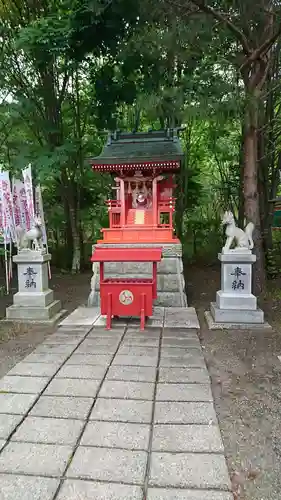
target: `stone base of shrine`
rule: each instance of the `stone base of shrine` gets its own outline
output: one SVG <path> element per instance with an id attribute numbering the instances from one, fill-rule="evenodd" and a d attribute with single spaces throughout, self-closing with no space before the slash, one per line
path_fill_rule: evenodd
<path id="1" fill-rule="evenodd" d="M 185 290 L 185 283 L 183 274 L 182 251 L 182 245 L 179 243 L 159 243 L 157 244 L 143 243 L 129 244 L 98 244 L 93 246 L 93 250 L 96 248 L 149 248 L 162 247 L 163 251 L 163 256 L 162 260 L 157 267 L 157 298 L 154 303 L 156 306 L 169 307 L 187 307 L 187 300 Z M 105 263 L 105 277 L 148 278 L 152 276 L 152 264 L 137 262 L 113 263 Z M 93 276 L 91 282 L 91 290 L 87 304 L 91 307 L 99 305 L 99 263 L 93 263 Z"/>

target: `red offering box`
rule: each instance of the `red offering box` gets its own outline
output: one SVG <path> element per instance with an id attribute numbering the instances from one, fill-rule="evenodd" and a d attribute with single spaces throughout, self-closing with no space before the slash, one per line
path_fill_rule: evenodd
<path id="1" fill-rule="evenodd" d="M 101 314 L 107 316 L 106 328 L 111 329 L 111 316 L 139 316 L 141 320 L 141 329 L 144 329 L 145 323 L 145 317 L 152 315 L 153 301 L 157 296 L 157 262 L 161 261 L 162 253 L 162 248 L 106 248 L 96 248 L 91 259 L 92 262 L 100 262 L 100 286 Z M 153 274 L 152 278 L 143 279 L 127 278 L 104 278 L 104 262 L 153 262 Z"/>

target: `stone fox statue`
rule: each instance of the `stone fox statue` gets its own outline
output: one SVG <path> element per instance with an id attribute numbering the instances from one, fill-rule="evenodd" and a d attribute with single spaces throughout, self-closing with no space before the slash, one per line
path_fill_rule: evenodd
<path id="1" fill-rule="evenodd" d="M 42 223 L 40 217 L 34 217 L 34 221 L 33 225 L 29 231 L 27 231 L 20 226 L 16 226 L 16 231 L 18 243 L 18 251 L 24 250 L 31 249 L 30 247 L 33 243 L 34 250 L 38 251 L 43 249 L 42 236 L 43 238 L 42 227 Z"/>
<path id="2" fill-rule="evenodd" d="M 254 246 L 253 240 L 252 236 L 254 228 L 254 224 L 251 222 L 249 222 L 244 231 L 236 226 L 233 214 L 229 211 L 226 211 L 222 219 L 222 225 L 226 225 L 226 233 L 227 239 L 225 245 L 223 249 L 225 251 L 230 250 L 231 246 L 234 240 L 236 242 L 236 246 L 233 250 L 242 248 L 252 250 Z"/>

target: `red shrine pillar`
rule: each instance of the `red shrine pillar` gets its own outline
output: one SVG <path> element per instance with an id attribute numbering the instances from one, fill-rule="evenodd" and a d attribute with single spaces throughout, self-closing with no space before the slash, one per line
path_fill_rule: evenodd
<path id="1" fill-rule="evenodd" d="M 121 208 L 121 212 L 120 221 L 121 227 L 124 227 L 125 225 L 125 186 L 124 179 L 120 178 L 120 196 Z"/>
<path id="2" fill-rule="evenodd" d="M 152 186 L 152 201 L 153 219 L 153 226 L 157 227 L 158 223 L 158 209 L 157 190 L 157 185 L 158 177 L 156 177 L 153 179 Z"/>

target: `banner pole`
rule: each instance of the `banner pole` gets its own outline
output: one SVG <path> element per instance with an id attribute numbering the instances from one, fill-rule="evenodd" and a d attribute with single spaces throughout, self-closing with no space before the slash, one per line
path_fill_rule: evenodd
<path id="1" fill-rule="evenodd" d="M 4 240 L 4 245 L 5 265 L 6 283 L 6 293 L 8 296 L 9 292 L 9 276 L 8 263 L 7 250 L 6 235 L 5 233 Z"/>
<path id="2" fill-rule="evenodd" d="M 13 276 L 12 261 L 12 239 L 10 239 L 10 244 L 9 261 L 9 280 L 10 282 Z"/>

